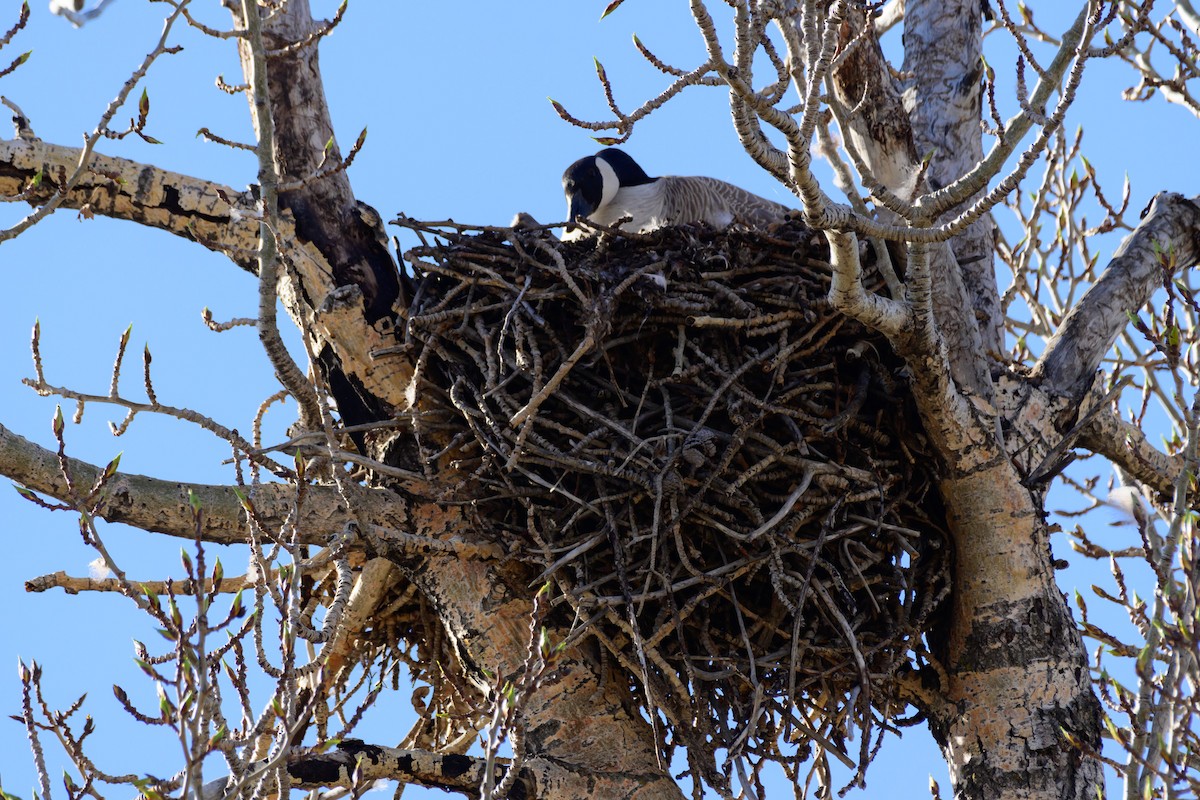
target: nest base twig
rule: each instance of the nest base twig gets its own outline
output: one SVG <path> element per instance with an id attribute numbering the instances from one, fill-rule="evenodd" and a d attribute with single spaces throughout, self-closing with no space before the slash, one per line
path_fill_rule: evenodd
<path id="1" fill-rule="evenodd" d="M 538 230 L 490 229 L 481 234 L 402 219 L 425 242 L 404 254 L 417 280 L 403 335 L 418 355 L 416 441 L 421 469 L 460 477 L 449 493 L 474 498 L 481 528 L 540 567 L 572 610 L 639 683 L 706 781 L 725 781 L 712 759 L 697 761 L 693 749 L 755 760 L 786 760 L 779 743 L 799 739 L 840 754 L 854 725 L 869 730 L 874 716 L 898 712 L 892 677 L 911 656 L 947 588 L 947 539 L 938 526 L 932 467 L 896 361 L 882 339 L 832 311 L 825 301 L 830 275 L 824 238 L 791 223 L 767 234 L 673 227 L 647 235 L 562 243 Z M 869 760 L 867 734 L 858 761 Z"/>

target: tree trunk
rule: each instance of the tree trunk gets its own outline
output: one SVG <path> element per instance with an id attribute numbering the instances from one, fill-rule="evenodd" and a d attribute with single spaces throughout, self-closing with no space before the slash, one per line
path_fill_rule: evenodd
<path id="1" fill-rule="evenodd" d="M 1102 714 L 1092 690 L 1083 644 L 1064 598 L 1056 586 L 1042 495 L 1024 485 L 1012 458 L 1027 443 L 1001 439 L 1003 413 L 987 401 L 995 392 L 945 384 L 937 360 L 916 365 L 915 393 L 924 421 L 945 463 L 946 474 L 940 486 L 955 547 L 955 581 L 945 636 L 932 639 L 939 659 L 940 691 L 925 711 L 949 765 L 956 798 L 1092 798 L 1104 789 L 1101 764 L 1067 739 L 1099 752 Z M 965 174 L 982 156 L 980 120 L 980 5 L 973 0 L 948 3 L 911 0 L 905 6 L 905 70 L 915 76 L 905 96 L 919 153 L 934 151 L 928 178 L 935 188 Z M 970 348 L 948 347 L 952 376 L 987 376 L 998 347 L 1002 322 L 992 262 L 991 223 L 984 217 L 951 243 L 969 303 L 965 308 L 935 285 L 934 313 L 942 336 L 952 342 L 973 330 Z M 1028 459 L 1037 464 L 1055 430 L 1047 424 Z"/>
<path id="2" fill-rule="evenodd" d="M 920 157 L 932 156 L 925 176 L 931 188 L 939 189 L 971 170 L 983 157 L 982 134 L 982 4 L 977 0 L 950 0 L 946 2 L 910 1 L 905 4 L 903 71 L 912 77 L 905 91 L 904 102 L 911 119 L 916 149 Z M 994 224 L 989 213 L 978 220 L 951 241 L 951 249 L 971 301 L 965 312 L 973 315 L 982 352 L 993 358 L 1003 352 L 1004 315 L 1001 311 L 994 267 Z M 979 197 L 976 193 L 964 206 Z"/>

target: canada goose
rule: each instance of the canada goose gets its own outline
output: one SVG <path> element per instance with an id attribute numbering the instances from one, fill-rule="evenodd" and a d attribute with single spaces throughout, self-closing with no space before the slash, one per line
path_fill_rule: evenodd
<path id="1" fill-rule="evenodd" d="M 630 216 L 629 229 L 643 232 L 665 226 L 701 222 L 720 228 L 738 223 L 753 227 L 764 227 L 784 220 L 790 209 L 723 181 L 708 177 L 650 176 L 627 154 L 617 148 L 608 148 L 594 155 L 580 159 L 568 167 L 563 176 L 563 185 L 568 207 L 568 220 L 572 223 L 582 217 L 600 225 L 611 226 L 623 217 Z"/>

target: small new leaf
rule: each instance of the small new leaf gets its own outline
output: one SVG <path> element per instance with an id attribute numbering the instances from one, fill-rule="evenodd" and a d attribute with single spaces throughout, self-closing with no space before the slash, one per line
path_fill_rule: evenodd
<path id="1" fill-rule="evenodd" d="M 1122 737 L 1121 732 L 1109 718 L 1105 716 L 1103 721 L 1110 737 L 1114 740 L 1119 742 L 1122 741 Z"/>
<path id="2" fill-rule="evenodd" d="M 230 608 L 230 617 L 235 618 L 240 618 L 244 613 L 242 597 L 242 591 L 239 591 L 234 598 Z"/>
<path id="3" fill-rule="evenodd" d="M 170 613 L 170 619 L 176 630 L 180 630 L 182 627 L 182 614 L 177 605 L 173 596 L 168 595 L 168 605 Z"/>
<path id="4" fill-rule="evenodd" d="M 159 682 L 156 686 L 159 702 L 159 708 L 164 714 L 169 712 L 171 705 L 166 693 L 165 687 Z"/>
<path id="5" fill-rule="evenodd" d="M 605 8 L 600 18 L 602 20 L 604 19 L 619 7 L 625 0 L 613 0 Z"/>
<path id="6" fill-rule="evenodd" d="M 995 70 L 981 54 L 980 56 L 980 61 L 984 68 L 987 81 L 994 82 L 995 78 Z"/>
<path id="7" fill-rule="evenodd" d="M 111 478 L 117 473 L 122 455 L 123 454 L 119 452 L 107 465 L 104 471 L 104 478 L 107 479 Z"/>
<path id="8" fill-rule="evenodd" d="M 234 492 L 239 502 L 247 513 L 251 515 L 255 514 L 255 509 L 251 500 L 241 489 L 234 487 Z"/>
<path id="9" fill-rule="evenodd" d="M 1148 645 L 1139 650 L 1135 665 L 1139 675 L 1147 675 L 1152 663 L 1154 654 L 1153 649 Z"/>

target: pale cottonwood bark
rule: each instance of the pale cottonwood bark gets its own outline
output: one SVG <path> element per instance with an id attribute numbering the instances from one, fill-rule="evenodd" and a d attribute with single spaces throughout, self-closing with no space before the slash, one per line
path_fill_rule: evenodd
<path id="1" fill-rule="evenodd" d="M 59 206 L 125 220 L 168 232 L 228 255 L 236 264 L 249 271 L 253 271 L 253 255 L 258 241 L 253 198 L 223 185 L 120 158 L 93 153 L 89 167 Z M 32 204 L 50 196 L 78 163 L 83 149 L 52 144 L 39 140 L 29 141 L 18 139 L 0 141 L 0 191 L 7 197 L 26 196 Z M 36 189 L 27 189 L 39 172 L 42 176 Z"/>
<path id="2" fill-rule="evenodd" d="M 841 111 L 837 117 L 866 173 L 868 184 L 876 182 L 905 201 L 911 201 L 928 182 L 928 171 L 923 169 L 918 137 L 906 98 L 910 96 L 893 76 L 877 40 L 869 34 L 860 40 L 829 80 Z M 933 243 L 929 256 L 933 290 L 937 297 L 935 313 L 946 344 L 952 354 L 949 365 L 956 383 L 986 398 L 992 392 L 985 362 L 977 356 L 982 352 L 1000 353 L 998 337 L 990 332 L 985 345 L 981 322 L 986 319 L 989 330 L 1003 321 L 998 312 L 990 318 L 975 313 L 981 301 L 999 305 L 993 276 L 990 291 L 982 291 L 985 301 L 973 296 L 949 242 Z M 842 38 L 847 45 L 869 22 L 854 18 L 845 27 Z M 905 223 L 898 215 L 885 209 L 880 217 L 891 223 Z M 980 149 L 976 130 L 976 150 Z"/>
<path id="3" fill-rule="evenodd" d="M 1199 222 L 1190 201 L 1168 200 L 1171 212 L 1152 213 L 1123 247 L 1099 283 L 1065 321 L 1031 378 L 1007 377 L 1000 393 L 992 382 L 1002 320 L 991 261 L 990 225 L 981 219 L 950 242 L 957 261 L 929 254 L 931 321 L 922 316 L 919 296 L 907 332 L 888 334 L 913 371 L 913 394 L 945 468 L 940 487 L 956 549 L 955 584 L 945 634 L 932 637 L 940 665 L 913 700 L 925 709 L 949 765 L 956 798 L 1085 798 L 1103 790 L 1102 765 L 1079 749 L 1098 751 L 1102 714 L 1092 689 L 1082 640 L 1056 583 L 1040 487 L 1025 485 L 1024 477 L 1072 427 L 1099 361 L 1126 322 L 1125 314 L 1142 304 L 1161 276 L 1154 249 L 1176 249 L 1182 264 L 1196 260 L 1192 243 Z M 832 78 L 841 103 L 848 106 L 873 91 L 874 100 L 857 119 L 846 120 L 864 162 L 881 166 L 879 173 L 903 176 L 916 167 L 889 167 L 900 153 L 934 151 L 927 178 L 936 190 L 975 168 L 982 156 L 980 120 L 980 9 L 977 3 L 937 3 L 909 0 L 905 6 L 905 69 L 913 76 L 900 109 L 889 86 L 892 80 L 873 42 L 863 44 Z M 1169 467 L 1169 460 L 1143 453 L 1133 463 Z M 911 139 L 904 141 L 906 120 L 911 123 Z M 1157 483 L 1170 485 L 1170 476 L 1157 475 Z"/>
<path id="4" fill-rule="evenodd" d="M 904 11 L 904 73 L 909 76 L 904 92 L 904 106 L 911 121 L 916 153 L 931 158 L 925 180 L 935 189 L 966 173 L 983 158 L 981 130 L 983 75 L 982 48 L 982 5 L 976 0 L 954 0 L 943 3 L 918 2 L 906 4 Z M 991 355 L 1003 352 L 1003 314 L 1000 308 L 994 266 L 994 222 L 986 214 L 949 242 L 953 256 L 971 302 L 965 312 L 974 316 L 974 326 L 958 322 L 956 329 L 968 331 L 973 327 L 978 328 L 978 346 Z M 980 197 L 977 193 L 967 203 Z"/>
<path id="5" fill-rule="evenodd" d="M 989 403 L 959 404 L 972 413 L 949 429 L 933 421 L 948 419 L 945 390 L 926 391 L 919 378 L 913 388 L 920 408 L 947 464 L 941 488 L 956 549 L 956 578 L 946 637 L 937 643 L 946 677 L 936 704 L 930 709 L 931 729 L 945 752 L 957 798 L 1093 798 L 1104 784 L 1100 762 L 1082 754 L 1062 735 L 1064 731 L 1097 752 L 1100 745 L 1101 710 L 1092 690 L 1083 643 L 1056 583 L 1041 495 L 1024 485 L 1012 459 L 1014 443 L 1000 439 L 1001 417 Z M 929 177 L 937 188 L 966 173 L 982 156 L 980 120 L 980 9 L 977 3 L 935 3 L 914 0 L 905 6 L 905 69 L 915 75 L 906 97 L 919 150 L 935 149 Z M 955 375 L 988 370 L 991 353 L 997 352 L 1001 319 L 991 256 L 990 226 L 981 219 L 952 242 L 959 272 L 972 303 L 963 311 L 977 316 L 985 335 L 972 342 L 975 352 L 952 348 L 950 358 L 972 358 L 979 366 L 954 370 Z M 944 336 L 961 335 L 962 326 L 943 324 L 956 310 L 935 294 L 935 313 Z M 1055 429 L 1042 427 L 1042 442 L 1055 440 Z"/>

